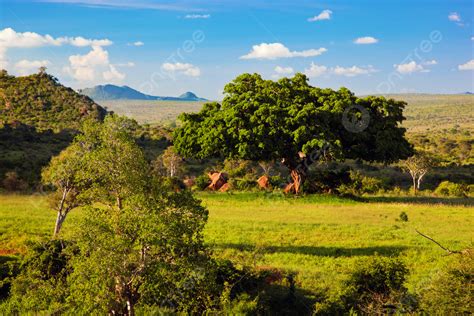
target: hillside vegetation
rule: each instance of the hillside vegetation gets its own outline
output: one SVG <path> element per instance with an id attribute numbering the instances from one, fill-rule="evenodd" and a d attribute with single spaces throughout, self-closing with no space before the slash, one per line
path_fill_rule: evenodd
<path id="1" fill-rule="evenodd" d="M 22 123 L 34 127 L 39 131 L 52 130 L 56 132 L 66 129 L 78 129 L 85 118 L 102 119 L 106 113 L 104 109 L 89 98 L 76 92 L 72 89 L 63 86 L 52 76 L 43 72 L 29 76 L 19 77 L 10 76 L 6 71 L 0 71 L 0 125 Z"/>

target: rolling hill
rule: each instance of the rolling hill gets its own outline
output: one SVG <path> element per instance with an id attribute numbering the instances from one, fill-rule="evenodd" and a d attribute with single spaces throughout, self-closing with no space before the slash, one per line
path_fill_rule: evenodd
<path id="1" fill-rule="evenodd" d="M 6 71 L 0 71 L 0 125 L 13 124 L 24 124 L 35 128 L 39 131 L 52 130 L 56 132 L 66 129 L 79 129 L 81 121 L 88 117 L 102 119 L 107 111 L 89 98 L 76 92 L 72 89 L 64 86 L 59 83 L 56 78 L 46 73 L 40 73 L 22 77 L 17 77 L 9 75 Z"/>
<path id="2" fill-rule="evenodd" d="M 158 96 L 147 95 L 132 88 L 127 86 L 119 86 L 108 84 L 106 85 L 99 85 L 91 88 L 87 88 L 79 90 L 79 93 L 83 94 L 87 96 L 96 101 L 123 100 L 137 100 L 160 101 L 206 101 L 206 99 L 201 98 L 197 96 L 192 92 L 187 92 L 183 94 L 178 97 Z"/>

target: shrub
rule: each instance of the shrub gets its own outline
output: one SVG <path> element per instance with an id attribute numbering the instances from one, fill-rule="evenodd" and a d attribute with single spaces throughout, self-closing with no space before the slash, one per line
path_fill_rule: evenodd
<path id="1" fill-rule="evenodd" d="M 315 314 L 342 314 L 351 312 L 355 312 L 364 314 L 377 315 L 398 311 L 402 312 L 416 308 L 416 302 L 411 300 L 404 285 L 408 271 L 404 263 L 398 259 L 379 257 L 374 257 L 367 260 L 362 260 L 357 264 L 357 268 L 352 274 L 348 280 L 344 283 L 342 292 L 327 298 L 315 304 Z"/>
<path id="2" fill-rule="evenodd" d="M 349 169 L 345 168 L 340 170 L 324 170 L 318 169 L 310 172 L 306 181 L 304 185 L 304 191 L 307 193 L 333 193 L 338 190 L 338 187 L 349 184 L 351 180 L 350 177 Z"/>
<path id="3" fill-rule="evenodd" d="M 257 185 L 257 183 L 255 180 L 247 179 L 243 178 L 245 179 L 230 179 L 229 184 L 230 182 L 231 187 L 237 190 L 244 191 L 255 189 Z"/>
<path id="4" fill-rule="evenodd" d="M 468 186 L 464 184 L 460 184 L 447 181 L 442 181 L 435 190 L 435 194 L 443 196 L 462 197 L 468 196 L 467 195 L 469 188 Z"/>
<path id="5" fill-rule="evenodd" d="M 283 187 L 286 183 L 285 179 L 280 176 L 271 176 L 269 179 L 270 184 L 272 188 L 278 188 Z"/>
<path id="6" fill-rule="evenodd" d="M 3 187 L 8 191 L 12 192 L 17 191 L 22 191 L 27 189 L 28 188 L 28 184 L 24 181 L 20 179 L 17 173 L 13 171 L 12 171 L 5 173 L 5 177 L 2 183 Z"/>
<path id="7" fill-rule="evenodd" d="M 384 185 L 382 180 L 375 178 L 362 175 L 359 171 L 355 171 L 351 170 L 350 173 L 350 182 L 347 184 L 343 184 L 339 186 L 338 191 L 342 194 L 362 195 L 363 194 L 373 194 L 383 189 Z"/>
<path id="8" fill-rule="evenodd" d="M 474 290 L 473 286 L 474 278 L 474 255 L 470 254 L 457 257 L 455 262 L 450 267 L 446 268 L 435 275 L 421 293 L 421 299 L 420 306 L 423 312 L 433 315 L 466 315 L 471 314 L 474 309 L 474 304 L 472 299 L 474 296 Z"/>
<path id="9" fill-rule="evenodd" d="M 408 216 L 405 212 L 401 212 L 399 216 L 400 221 L 407 222 L 408 220 Z"/>
<path id="10" fill-rule="evenodd" d="M 211 182 L 208 176 L 206 175 L 199 175 L 195 180 L 195 186 L 200 190 L 205 190 L 207 187 Z"/>

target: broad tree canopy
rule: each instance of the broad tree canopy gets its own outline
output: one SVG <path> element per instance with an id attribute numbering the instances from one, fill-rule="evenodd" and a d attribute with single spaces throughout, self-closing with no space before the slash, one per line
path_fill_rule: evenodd
<path id="1" fill-rule="evenodd" d="M 185 157 L 204 158 L 214 157 L 263 161 L 281 159 L 290 170 L 294 170 L 303 163 L 306 167 L 312 161 L 308 161 L 313 153 L 322 148 L 329 148 L 325 154 L 326 158 L 339 159 L 349 158 L 390 163 L 412 155 L 412 147 L 404 137 L 405 131 L 400 125 L 404 118 L 402 113 L 406 103 L 382 97 L 373 97 L 359 98 L 346 88 L 342 88 L 337 91 L 309 86 L 306 75 L 297 74 L 292 78 L 283 78 L 277 81 L 265 80 L 258 74 L 242 74 L 225 86 L 224 91 L 226 95 L 221 104 L 216 102 L 206 104 L 198 114 L 182 114 L 183 125 L 174 132 L 174 145 L 178 152 Z M 363 108 L 369 118 L 368 125 L 364 130 L 355 132 L 347 130 L 343 124 L 343 119 L 357 119 L 362 114 L 347 112 L 354 107 Z M 296 172 L 304 177 L 304 170 Z M 303 179 L 293 179 L 298 182 Z"/>

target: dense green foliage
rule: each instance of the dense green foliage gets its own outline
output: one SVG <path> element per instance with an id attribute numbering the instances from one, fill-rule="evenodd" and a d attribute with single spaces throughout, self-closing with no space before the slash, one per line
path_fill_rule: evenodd
<path id="1" fill-rule="evenodd" d="M 57 214 L 55 237 L 61 237 L 59 229 L 67 214 L 76 207 L 81 206 L 86 215 L 78 225 L 72 229 L 71 246 L 64 245 L 62 241 L 52 240 L 45 251 L 33 251 L 33 259 L 25 262 L 18 277 L 12 282 L 12 294 L 4 309 L 10 313 L 39 312 L 59 313 L 58 312 L 132 314 L 136 305 L 163 306 L 166 301 L 173 310 L 201 311 L 212 307 L 211 293 L 217 287 L 207 279 L 213 276 L 208 253 L 203 244 L 202 231 L 207 219 L 207 211 L 189 192 L 173 193 L 149 172 L 150 168 L 140 147 L 136 144 L 133 132 L 136 125 L 135 121 L 108 115 L 103 123 L 88 120 L 72 144 L 53 160 L 43 173 L 45 181 L 57 187 L 57 195 L 52 196 Z M 192 287 L 185 283 L 192 277 Z"/>
<path id="2" fill-rule="evenodd" d="M 57 132 L 67 129 L 78 129 L 85 118 L 92 118 L 98 120 L 102 119 L 106 112 L 103 108 L 96 104 L 89 98 L 79 94 L 70 88 L 67 88 L 58 83 L 57 79 L 43 72 L 25 77 L 16 77 L 8 75 L 5 71 L 0 71 L 0 124 L 4 124 L 18 122 L 31 126 L 36 127 L 38 131 L 50 130 Z"/>
<path id="3" fill-rule="evenodd" d="M 309 86 L 307 77 L 302 74 L 297 74 L 292 78 L 283 78 L 278 81 L 264 80 L 257 74 L 243 74 L 224 87 L 226 95 L 222 103 L 207 103 L 199 113 L 182 115 L 183 126 L 176 129 L 174 136 L 174 144 L 179 153 L 186 157 L 201 158 L 214 157 L 263 161 L 282 160 L 285 166 L 290 170 L 297 194 L 310 164 L 323 159 L 358 159 L 388 163 L 409 157 L 412 153 L 412 147 L 404 137 L 405 129 L 399 126 L 404 119 L 402 113 L 405 103 L 381 97 L 356 98 L 349 90 L 342 88 L 337 91 Z M 360 119 L 361 112 L 350 114 L 350 108 L 356 105 L 366 110 L 371 120 L 363 131 L 351 132 L 343 126 L 344 115 L 348 120 Z"/>

